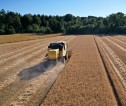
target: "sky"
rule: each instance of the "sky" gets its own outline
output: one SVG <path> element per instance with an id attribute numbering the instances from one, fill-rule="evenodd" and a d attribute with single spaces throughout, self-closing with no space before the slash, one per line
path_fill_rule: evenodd
<path id="1" fill-rule="evenodd" d="M 54 15 L 58 15 L 62 16 L 66 14 L 74 14 L 72 15 L 77 16 L 86 17 L 90 15 L 91 16 L 100 16 L 105 17 L 111 14 L 111 13 L 124 12 L 122 13 L 126 14 L 126 0 L 0 0 L 0 10 L 3 9 L 6 11 L 8 10 L 10 11 L 17 12 L 23 15 L 26 14 L 35 14 Z"/>

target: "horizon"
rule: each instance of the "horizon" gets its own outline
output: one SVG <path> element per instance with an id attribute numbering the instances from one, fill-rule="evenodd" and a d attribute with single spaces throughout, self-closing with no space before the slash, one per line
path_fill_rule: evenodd
<path id="1" fill-rule="evenodd" d="M 72 14 L 74 16 L 86 17 L 88 16 L 105 17 L 110 15 L 111 14 L 121 12 L 125 14 L 126 12 L 126 6 L 125 8 L 126 1 L 124 0 L 113 0 L 109 1 L 109 0 L 104 1 L 98 0 L 93 1 L 89 0 L 87 1 L 77 0 L 69 1 L 65 0 L 63 1 L 51 0 L 53 1 L 45 0 L 47 1 L 43 0 L 43 1 L 38 0 L 38 2 L 37 2 L 33 0 L 29 1 L 21 0 L 18 1 L 14 0 L 8 1 L 10 0 L 1 0 L 0 6 L 0 10 L 3 9 L 6 11 L 9 11 L 16 12 L 22 15 L 26 14 L 30 14 L 34 15 L 35 14 L 46 15 L 50 16 L 48 15 L 57 16 L 55 15 L 62 16 L 63 16 L 67 14 Z M 107 9 L 106 7 L 107 5 Z"/>

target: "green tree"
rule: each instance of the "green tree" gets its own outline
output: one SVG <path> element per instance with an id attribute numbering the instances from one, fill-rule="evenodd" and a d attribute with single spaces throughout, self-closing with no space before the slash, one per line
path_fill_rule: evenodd
<path id="1" fill-rule="evenodd" d="M 39 26 L 40 25 L 34 24 L 32 26 L 33 31 L 31 32 L 37 33 L 41 32 L 41 30 Z"/>
<path id="2" fill-rule="evenodd" d="M 15 34 L 16 33 L 14 27 L 13 26 L 9 26 L 4 30 L 6 30 L 6 34 Z"/>
<path id="3" fill-rule="evenodd" d="M 5 18 L 6 12 L 2 9 L 0 12 L 0 34 L 5 34 Z"/>
<path id="4" fill-rule="evenodd" d="M 41 24 L 41 19 L 39 15 L 38 16 L 34 15 L 33 18 L 33 23 L 38 25 L 39 27 Z"/>
<path id="5" fill-rule="evenodd" d="M 65 22 L 72 21 L 74 17 L 73 16 L 72 14 L 67 14 L 64 16 L 64 20 L 67 21 Z"/>
<path id="6" fill-rule="evenodd" d="M 24 15 L 21 19 L 22 26 L 23 28 L 23 32 L 29 32 L 28 28 L 29 29 L 30 28 L 32 24 L 33 18 L 31 14 L 28 14 Z"/>

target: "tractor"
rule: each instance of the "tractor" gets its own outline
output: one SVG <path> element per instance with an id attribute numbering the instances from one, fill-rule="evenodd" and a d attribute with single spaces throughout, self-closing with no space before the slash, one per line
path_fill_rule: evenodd
<path id="1" fill-rule="evenodd" d="M 66 60 L 67 62 L 70 58 L 72 54 L 72 52 L 70 51 L 68 51 L 68 44 L 66 42 L 62 41 L 57 41 L 59 42 L 54 42 L 49 44 L 48 49 L 47 57 L 49 61 L 53 61 L 57 63 L 57 62 L 62 61 L 60 62 L 66 63 Z"/>

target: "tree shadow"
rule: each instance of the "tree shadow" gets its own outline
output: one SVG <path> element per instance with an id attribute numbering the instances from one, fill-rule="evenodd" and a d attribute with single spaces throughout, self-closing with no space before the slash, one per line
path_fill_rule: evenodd
<path id="1" fill-rule="evenodd" d="M 123 36 L 126 36 L 126 34 L 95 34 L 100 37 L 109 36 L 121 36 L 119 35 Z"/>
<path id="2" fill-rule="evenodd" d="M 45 60 L 45 61 L 31 67 L 26 68 L 21 71 L 18 75 L 19 76 L 21 80 L 29 80 L 34 78 L 40 75 L 46 71 L 51 69 L 52 68 L 56 65 L 54 62 L 51 62 L 47 60 Z"/>

